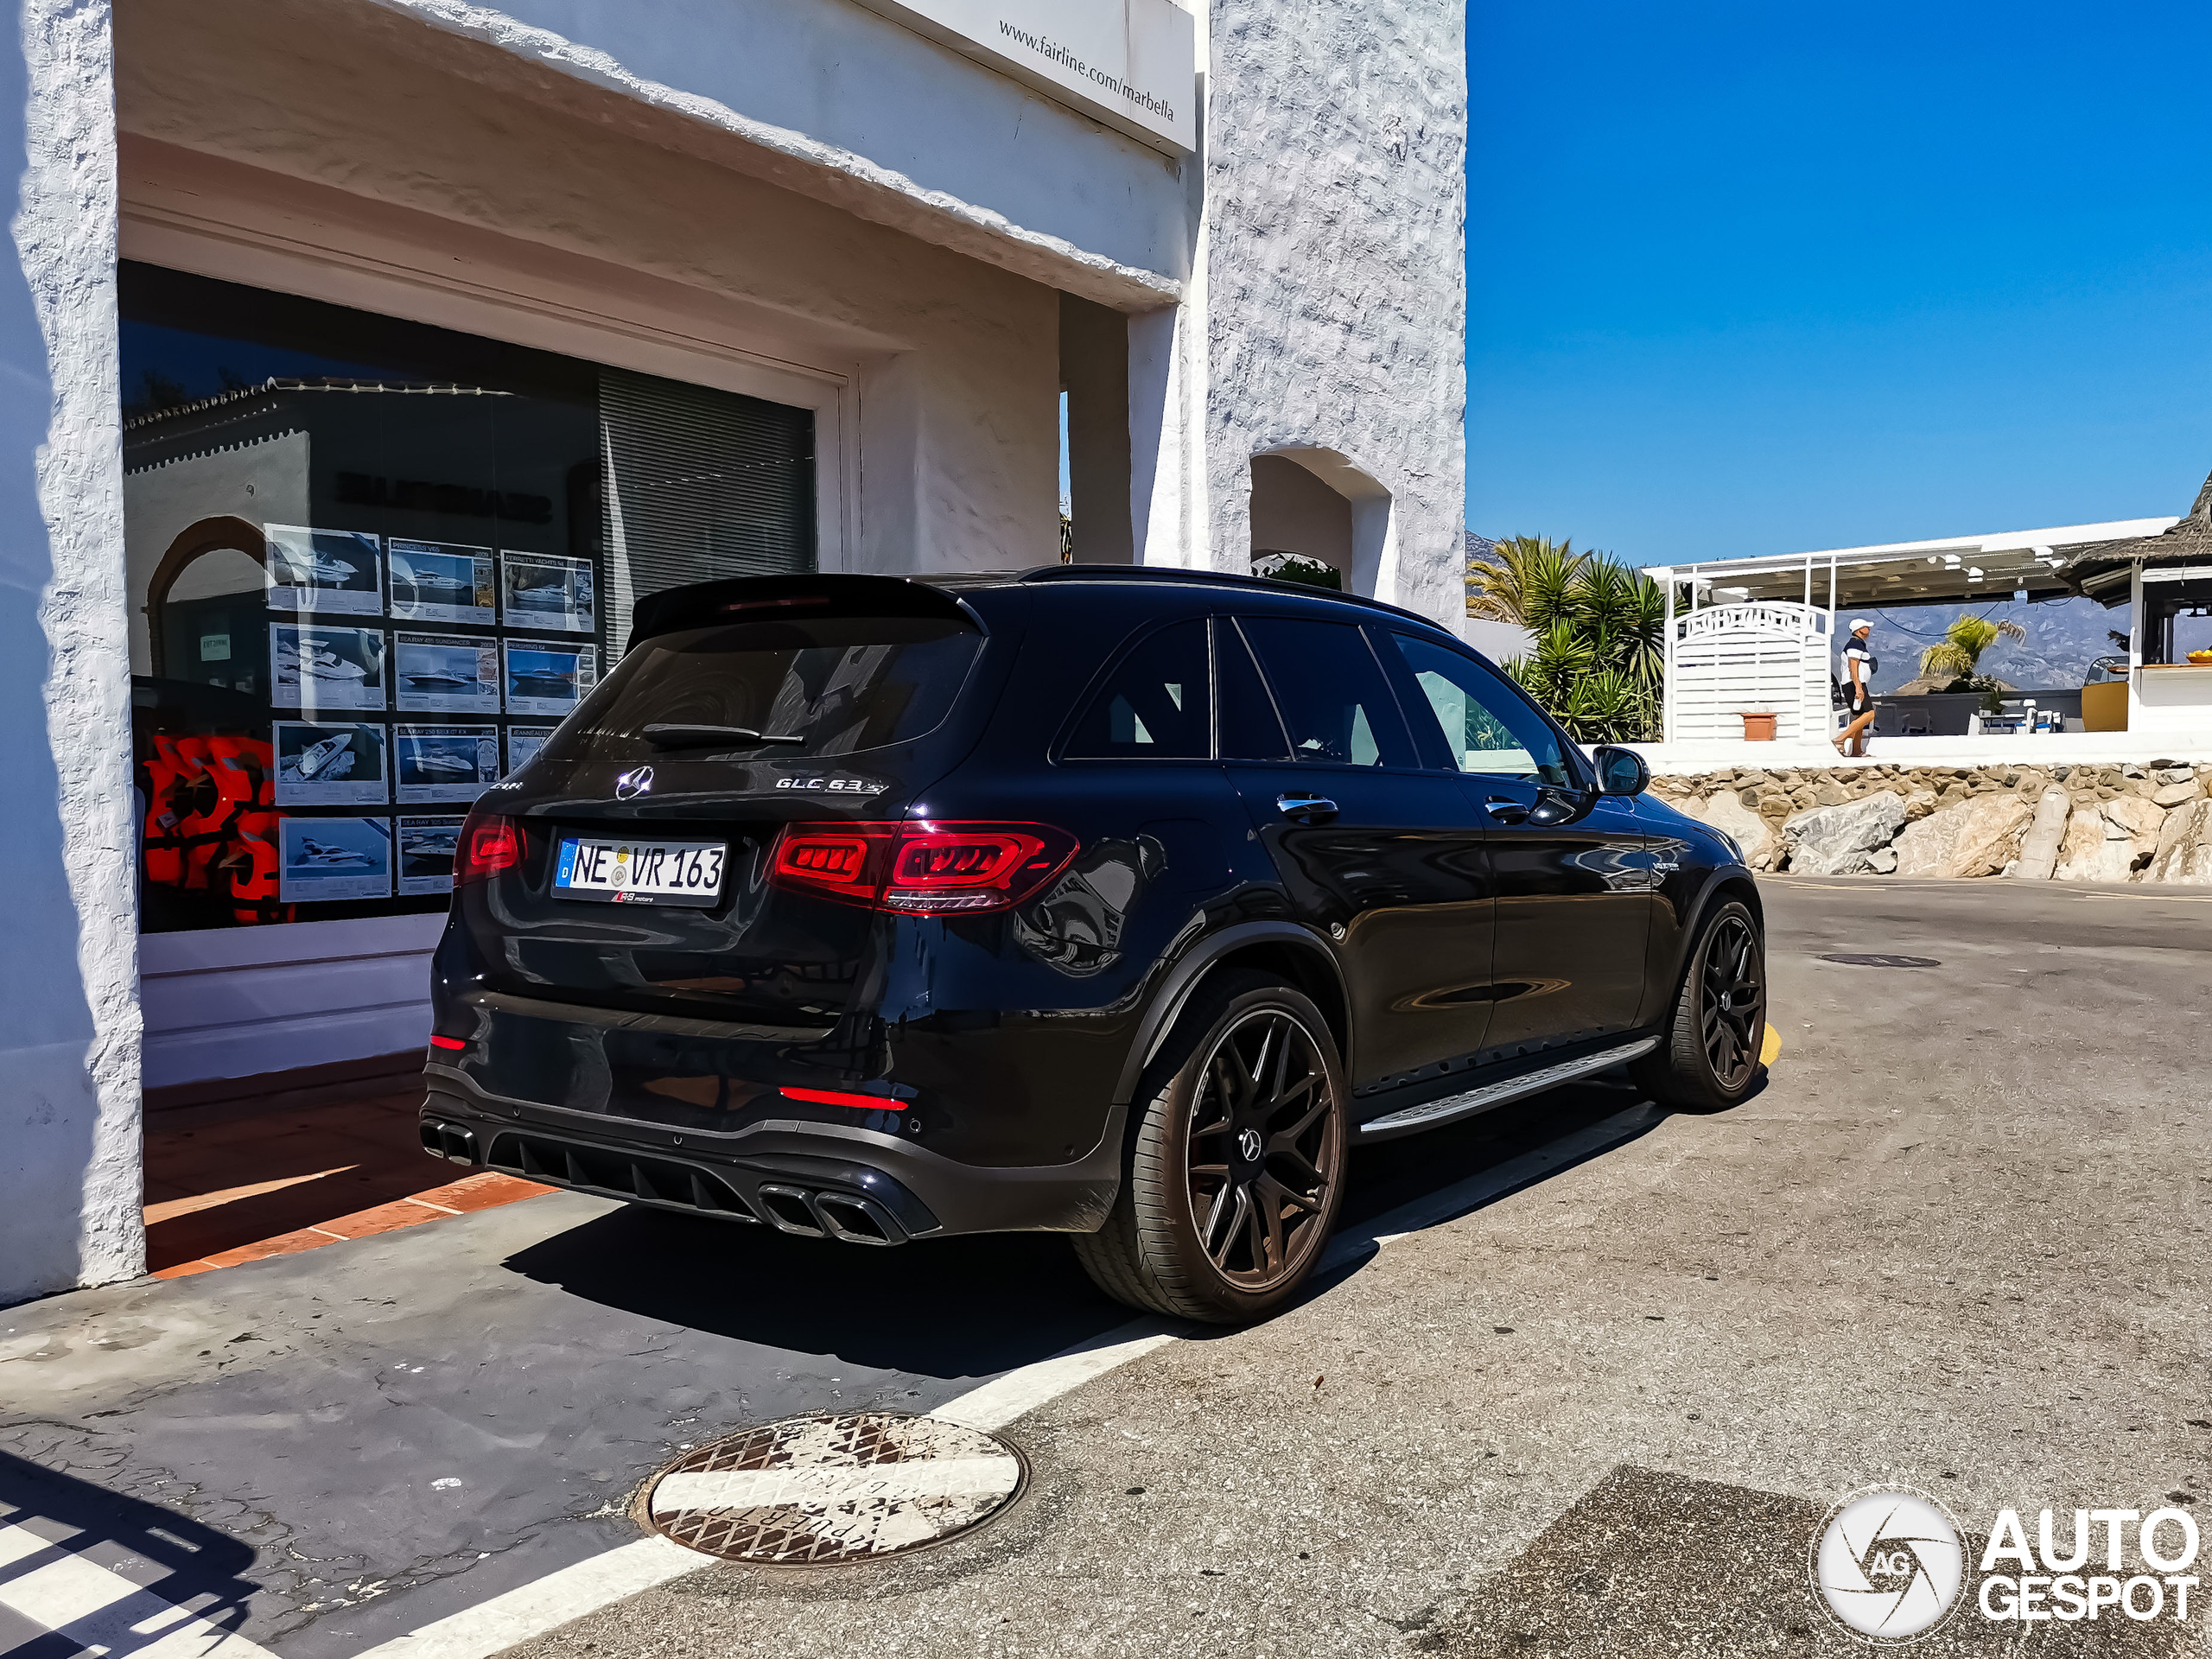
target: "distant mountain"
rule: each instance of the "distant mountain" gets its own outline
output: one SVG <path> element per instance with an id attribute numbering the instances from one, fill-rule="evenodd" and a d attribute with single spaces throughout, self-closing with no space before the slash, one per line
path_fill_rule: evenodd
<path id="1" fill-rule="evenodd" d="M 2107 638 L 2108 631 L 2127 632 L 2130 613 L 2126 605 L 2108 610 L 2091 600 L 2075 599 L 2024 605 L 2014 601 L 1898 608 L 1838 615 L 1839 643 L 1859 614 L 1872 619 L 1872 643 L 1881 666 L 1875 677 L 1876 691 L 1891 691 L 1918 676 L 1920 652 L 1942 639 L 1945 630 L 1960 614 L 1972 614 L 2018 622 L 2028 631 L 2024 640 L 1999 639 L 1981 658 L 1981 670 L 2023 690 L 2078 689 L 2092 660 L 2120 650 Z"/>

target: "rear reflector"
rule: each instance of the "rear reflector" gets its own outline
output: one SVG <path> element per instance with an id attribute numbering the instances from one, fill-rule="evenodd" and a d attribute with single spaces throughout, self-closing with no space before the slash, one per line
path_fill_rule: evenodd
<path id="1" fill-rule="evenodd" d="M 783 1086 L 778 1091 L 785 1097 L 797 1102 L 853 1108 L 857 1109 L 899 1111 L 905 1109 L 905 1102 L 887 1096 Z"/>
<path id="2" fill-rule="evenodd" d="M 925 821 L 816 823 L 787 824 L 778 840 L 770 880 L 779 886 L 906 913 L 969 913 L 1004 909 L 1027 901 L 1061 872 L 1077 850 L 1075 838 L 1065 831 L 1044 823 Z"/>
<path id="3" fill-rule="evenodd" d="M 467 1046 L 465 1039 L 434 1034 L 429 1039 L 429 1044 L 433 1047 L 443 1050 L 454 1051 L 463 1050 Z"/>

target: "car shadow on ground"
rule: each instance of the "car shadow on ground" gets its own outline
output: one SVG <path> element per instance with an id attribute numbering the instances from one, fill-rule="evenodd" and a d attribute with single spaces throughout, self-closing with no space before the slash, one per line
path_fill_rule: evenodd
<path id="1" fill-rule="evenodd" d="M 1089 1341 L 1136 1316 L 1092 1287 L 1062 1237 L 1047 1234 L 985 1235 L 877 1249 L 787 1236 L 761 1227 L 626 1206 L 515 1253 L 504 1266 L 533 1281 L 634 1315 L 744 1342 L 925 1376 L 956 1378 L 991 1376 Z M 1576 1135 L 1643 1103 L 1627 1081 L 1602 1077 L 1496 1109 L 1468 1122 L 1354 1151 L 1340 1228 L 1355 1228 Z M 1478 1207 L 1605 1154 L 1661 1121 L 1655 1109 L 1649 1122 L 1478 1200 Z M 1316 1291 L 1359 1268 L 1357 1262 L 1330 1273 Z"/>

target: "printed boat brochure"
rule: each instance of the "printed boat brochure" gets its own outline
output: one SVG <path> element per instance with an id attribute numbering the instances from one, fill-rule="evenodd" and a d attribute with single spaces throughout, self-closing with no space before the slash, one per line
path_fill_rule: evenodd
<path id="1" fill-rule="evenodd" d="M 387 542 L 391 615 L 395 620 L 492 626 L 496 619 L 493 549 L 392 538 Z"/>
<path id="2" fill-rule="evenodd" d="M 394 634 L 394 677 L 397 708 L 401 712 L 495 715 L 499 711 L 498 642 L 484 637 L 399 632 Z"/>
<path id="3" fill-rule="evenodd" d="M 400 724 L 393 729 L 394 766 L 399 804 L 472 802 L 499 778 L 499 744 L 496 726 L 434 726 Z"/>
<path id="4" fill-rule="evenodd" d="M 271 705 L 279 708 L 296 708 L 313 714 L 345 709 L 382 711 L 386 709 L 385 639 L 380 629 L 270 622 Z"/>
<path id="5" fill-rule="evenodd" d="M 276 524 L 264 524 L 266 601 L 272 610 L 380 616 L 384 609 L 378 537 L 372 534 Z"/>
<path id="6" fill-rule="evenodd" d="M 279 806 L 330 806 L 383 805 L 390 799 L 385 734 L 380 727 L 277 720 L 272 723 L 276 771 L 274 800 Z"/>

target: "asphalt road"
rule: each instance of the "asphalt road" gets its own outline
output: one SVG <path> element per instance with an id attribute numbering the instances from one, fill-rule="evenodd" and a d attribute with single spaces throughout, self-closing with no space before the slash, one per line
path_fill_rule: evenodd
<path id="1" fill-rule="evenodd" d="M 1781 878 L 1766 882 L 1778 1059 L 1762 1093 L 1716 1117 L 1643 1114 L 1618 1080 L 1560 1092 L 1466 1126 L 1363 1151 L 1354 1162 L 1352 1225 L 1598 1130 L 1600 1149 L 1346 1262 L 1298 1307 L 1259 1328 L 1179 1339 L 1033 1412 L 1006 1430 L 1031 1459 L 1028 1493 L 976 1534 L 899 1562 L 807 1570 L 710 1566 L 531 1643 L 531 1655 L 1096 1653 L 1640 1655 L 1857 1652 L 1806 1593 L 1808 1541 L 1831 1503 L 1866 1484 L 1901 1480 L 1939 1495 L 1972 1530 L 2000 1508 L 2212 1505 L 2205 1230 L 2212 1166 L 2193 1070 L 2212 993 L 2212 894 Z M 0 1313 L 0 1497 L 13 1516 L 292 1659 L 350 1654 L 639 1535 L 625 1506 L 640 1478 L 690 1442 L 802 1409 L 935 1406 L 995 1375 L 1122 1324 L 1051 1238 L 976 1240 L 880 1252 L 836 1249 L 560 1195 L 370 1241 L 163 1284 L 120 1287 Z M 2096 1624 L 1952 1627 L 1920 1652 L 2202 1653 L 2203 1624 Z M 1936 967 L 1853 967 L 1826 954 L 1914 955 Z M 0 1653 L 36 1633 L 0 1608 Z"/>

